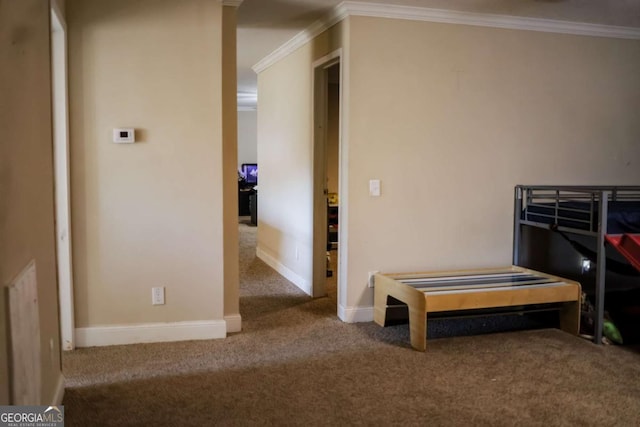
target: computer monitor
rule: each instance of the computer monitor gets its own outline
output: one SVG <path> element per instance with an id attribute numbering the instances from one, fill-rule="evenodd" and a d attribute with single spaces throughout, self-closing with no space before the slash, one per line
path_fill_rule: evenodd
<path id="1" fill-rule="evenodd" d="M 258 181 L 258 165 L 253 163 L 244 163 L 241 167 L 241 171 L 244 177 L 247 184 L 257 185 Z"/>

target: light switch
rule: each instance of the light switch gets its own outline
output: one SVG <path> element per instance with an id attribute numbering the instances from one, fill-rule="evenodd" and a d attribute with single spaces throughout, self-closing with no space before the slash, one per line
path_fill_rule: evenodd
<path id="1" fill-rule="evenodd" d="M 113 143 L 135 143 L 135 130 L 132 128 L 113 128 Z"/>
<path id="2" fill-rule="evenodd" d="M 380 180 L 376 179 L 374 179 L 369 181 L 369 190 L 370 196 L 376 197 L 380 196 L 381 191 L 380 190 Z"/>

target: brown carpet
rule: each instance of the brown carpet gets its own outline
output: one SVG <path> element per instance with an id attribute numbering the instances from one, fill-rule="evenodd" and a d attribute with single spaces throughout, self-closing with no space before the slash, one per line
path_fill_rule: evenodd
<path id="1" fill-rule="evenodd" d="M 103 426 L 322 425 L 568 425 L 597 425 L 636 426 L 640 420 L 640 355 L 624 347 L 602 346 L 550 329 L 435 339 L 429 340 L 427 353 L 414 352 L 409 346 L 407 325 L 381 328 L 372 323 L 346 324 L 337 319 L 335 296 L 311 300 L 255 257 L 255 228 L 241 223 L 241 311 L 244 331 L 221 340 L 150 344 L 81 349 L 64 355 L 64 371 L 67 381 L 64 401 L 67 426 Z"/>

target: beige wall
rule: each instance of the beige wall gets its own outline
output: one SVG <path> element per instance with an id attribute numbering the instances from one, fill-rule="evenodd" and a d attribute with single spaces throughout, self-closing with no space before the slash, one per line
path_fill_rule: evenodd
<path id="1" fill-rule="evenodd" d="M 366 286 L 368 271 L 404 271 L 508 265 L 511 261 L 513 188 L 516 184 L 637 184 L 640 180 L 640 79 L 640 42 L 636 41 L 363 17 L 352 17 L 343 22 L 348 48 L 343 57 L 343 75 L 341 231 L 341 272 L 341 300 L 345 309 L 372 307 L 374 293 Z M 259 245 L 284 265 L 306 279 L 309 275 L 311 207 L 311 77 L 308 65 L 314 60 L 312 42 L 259 74 L 258 158 L 261 164 Z M 368 196 L 369 179 L 381 179 L 382 197 Z M 306 251 L 299 261 L 294 258 L 296 245 Z M 370 318 L 370 312 L 365 310 L 358 319 Z"/>
<path id="2" fill-rule="evenodd" d="M 4 134 L 0 142 L 0 243 L 0 278 L 1 292 L 34 258 L 36 262 L 38 287 L 40 330 L 42 402 L 32 402 L 36 404 L 52 404 L 61 375 L 56 280 L 53 190 L 53 165 L 51 108 L 49 3 L 41 0 L 0 0 L 0 104 L 0 128 Z M 7 351 L 5 304 L 0 305 L 0 404 L 7 404 L 7 371 L 5 350 Z"/>
<path id="3" fill-rule="evenodd" d="M 53 3 L 56 3 L 59 9 L 63 16 L 67 15 L 66 14 L 66 0 L 53 0 Z"/>
<path id="4" fill-rule="evenodd" d="M 239 311 L 239 257 L 238 234 L 238 186 L 237 182 L 238 144 L 237 100 L 236 19 L 236 7 L 226 6 L 223 9 L 222 27 L 223 25 L 222 40 L 223 55 L 222 62 L 222 83 L 223 109 L 222 113 L 223 145 L 222 149 L 223 161 L 223 180 L 224 194 L 223 198 L 224 258 L 222 265 L 224 272 L 224 315 L 227 322 L 227 332 L 240 332 Z M 236 317 L 235 323 L 231 327 L 231 316 Z"/>
<path id="5" fill-rule="evenodd" d="M 511 262 L 513 187 L 517 184 L 638 184 L 640 180 L 640 42 L 556 34 L 358 17 L 351 19 L 349 170 L 349 203 L 348 305 L 371 306 L 373 295 L 366 285 L 367 271 L 405 271 L 507 265 Z M 374 178 L 382 180 L 382 196 L 374 199 L 368 195 L 368 180 Z"/>
<path id="6" fill-rule="evenodd" d="M 257 163 L 257 111 L 238 111 L 238 168 L 244 163 Z"/>
<path id="7" fill-rule="evenodd" d="M 76 327 L 82 327 L 222 319 L 224 291 L 223 244 L 223 178 L 221 69 L 222 7 L 219 2 L 204 0 L 144 0 L 133 2 L 126 0 L 67 0 L 70 52 L 70 87 L 73 243 Z M 121 145 L 110 142 L 114 127 L 135 127 L 138 143 Z M 151 306 L 151 287 L 166 286 L 166 305 Z"/>
<path id="8" fill-rule="evenodd" d="M 259 177 L 258 252 L 265 254 L 290 271 L 309 287 L 311 282 L 312 266 L 311 262 L 312 240 L 312 145 L 311 141 L 312 111 L 311 99 L 312 89 L 312 62 L 342 46 L 342 22 L 326 32 L 258 75 L 258 163 L 260 168 Z"/>

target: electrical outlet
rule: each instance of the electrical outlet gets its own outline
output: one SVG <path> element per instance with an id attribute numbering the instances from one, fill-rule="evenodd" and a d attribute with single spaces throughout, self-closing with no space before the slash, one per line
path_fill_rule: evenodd
<path id="1" fill-rule="evenodd" d="M 374 288 L 375 284 L 374 275 L 380 272 L 378 271 L 370 271 L 368 274 L 368 287 L 370 288 Z"/>
<path id="2" fill-rule="evenodd" d="M 153 287 L 152 290 L 152 305 L 164 305 L 165 303 L 165 291 L 164 287 Z"/>
<path id="3" fill-rule="evenodd" d="M 295 251 L 295 259 L 298 260 L 299 260 L 299 249 L 297 245 L 296 244 Z"/>
<path id="4" fill-rule="evenodd" d="M 369 192 L 370 196 L 378 197 L 381 193 L 380 186 L 380 180 L 378 179 L 373 179 L 369 181 Z"/>

